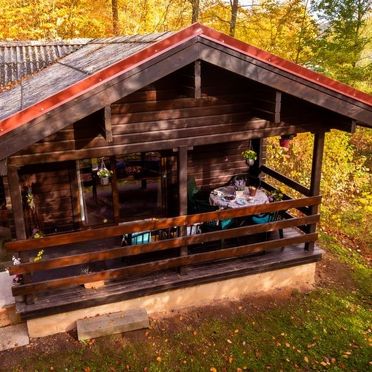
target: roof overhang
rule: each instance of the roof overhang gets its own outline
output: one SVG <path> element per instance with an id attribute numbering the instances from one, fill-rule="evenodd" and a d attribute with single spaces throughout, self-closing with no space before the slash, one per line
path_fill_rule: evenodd
<path id="1" fill-rule="evenodd" d="M 372 96 L 264 51 L 197 23 L 154 43 L 116 63 L 93 74 L 42 100 L 7 117 L 0 121 L 0 139 L 5 145 L 15 135 L 23 134 L 25 129 L 62 115 L 67 126 L 73 120 L 75 121 L 143 87 L 151 82 L 146 69 L 156 65 L 158 70 L 157 79 L 173 72 L 168 69 L 162 68 L 160 64 L 173 55 L 175 70 L 196 60 L 205 61 L 239 74 L 310 102 L 350 118 L 368 127 L 372 127 Z M 22 148 L 1 146 L 0 159 L 9 156 Z M 119 81 L 127 83 L 130 76 L 132 83 L 126 85 L 125 90 L 121 87 L 104 96 L 100 93 L 115 86 Z M 74 103 L 81 103 L 84 99 L 88 103 L 84 112 L 72 114 Z M 43 132 L 43 137 L 61 129 L 58 125 Z M 95 105 L 86 98 L 96 96 Z M 36 136 L 32 139 L 34 143 L 41 139 Z M 138 74 L 142 74 L 144 78 L 138 79 Z M 135 85 L 132 77 L 137 76 Z M 19 146 L 22 146 L 22 141 L 18 141 Z"/>

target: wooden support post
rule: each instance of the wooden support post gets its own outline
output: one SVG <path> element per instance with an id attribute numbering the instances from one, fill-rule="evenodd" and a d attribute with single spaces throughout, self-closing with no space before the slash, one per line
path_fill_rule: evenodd
<path id="1" fill-rule="evenodd" d="M 7 158 L 3 158 L 5 159 L 0 160 L 0 177 L 2 176 L 6 176 L 7 174 Z"/>
<path id="2" fill-rule="evenodd" d="M 114 156 L 110 158 L 111 171 L 113 172 L 111 179 L 112 190 L 113 210 L 114 221 L 115 223 L 119 223 L 120 219 L 120 208 L 119 193 L 117 181 L 117 180 L 116 157 Z"/>
<path id="3" fill-rule="evenodd" d="M 323 156 L 325 137 L 325 132 L 318 132 L 320 133 L 315 133 L 314 138 L 313 154 L 312 163 L 311 177 L 310 192 L 310 196 L 316 196 L 320 195 L 320 189 L 321 173 Z M 310 242 L 305 244 L 305 249 L 310 251 L 314 251 L 314 242 Z M 310 206 L 311 214 L 317 214 L 319 211 L 319 205 Z M 309 225 L 309 233 L 314 233 L 316 229 L 316 224 Z"/>
<path id="4" fill-rule="evenodd" d="M 26 239 L 26 233 L 24 217 L 22 200 L 21 189 L 19 181 L 18 170 L 16 167 L 8 167 L 8 175 L 9 189 L 11 200 L 15 225 L 16 237 L 19 241 L 20 240 Z"/>
<path id="5" fill-rule="evenodd" d="M 201 62 L 200 60 L 196 60 L 194 64 L 194 98 L 197 99 L 201 98 Z"/>
<path id="6" fill-rule="evenodd" d="M 69 168 L 68 173 L 69 171 L 70 185 L 72 200 L 72 204 L 73 220 L 74 228 L 79 227 L 81 227 L 82 223 L 81 214 L 80 195 L 79 190 L 79 185 L 80 179 L 78 178 L 77 171 L 77 162 L 71 162 L 71 166 Z"/>
<path id="7" fill-rule="evenodd" d="M 188 157 L 187 152 L 188 150 L 186 146 L 182 147 L 179 147 L 178 152 L 178 173 L 179 195 L 179 215 L 187 215 L 187 165 Z M 183 246 L 180 250 L 180 256 L 188 256 L 188 246 Z M 185 236 L 187 231 L 186 227 L 180 227 L 180 235 Z M 180 272 L 181 274 L 186 272 L 186 268 L 180 268 Z"/>
<path id="8" fill-rule="evenodd" d="M 112 143 L 113 141 L 112 129 L 111 116 L 111 106 L 105 106 L 104 109 L 103 114 L 104 112 L 103 118 L 104 124 L 103 122 L 104 136 L 105 138 L 108 143 Z"/>
<path id="9" fill-rule="evenodd" d="M 264 162 L 263 153 L 264 153 L 263 148 L 263 138 L 256 138 L 251 140 L 252 148 L 257 154 L 257 159 L 254 164 L 254 165 L 249 168 L 249 175 L 251 179 L 252 183 L 253 182 L 257 179 L 257 183 L 259 183 L 258 177 L 260 172 L 260 169 Z"/>
<path id="10" fill-rule="evenodd" d="M 281 105 L 282 93 L 278 91 L 276 91 L 275 94 L 275 109 L 274 122 L 277 124 L 281 122 Z"/>

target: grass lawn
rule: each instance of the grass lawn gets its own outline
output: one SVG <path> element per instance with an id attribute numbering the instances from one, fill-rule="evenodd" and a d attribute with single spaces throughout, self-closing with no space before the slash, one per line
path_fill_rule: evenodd
<path id="1" fill-rule="evenodd" d="M 295 292 L 255 299 L 247 298 L 239 302 L 231 302 L 175 314 L 167 319 L 151 319 L 151 329 L 101 338 L 84 343 L 78 342 L 74 334 L 61 334 L 33 341 L 30 346 L 0 353 L 0 371 L 36 371 L 126 371 L 258 371 L 323 370 L 367 371 L 372 368 L 371 346 L 372 342 L 370 306 L 370 271 L 361 256 L 352 254 L 325 235 L 320 240 L 331 248 L 325 258 L 318 266 L 318 288 L 307 294 Z"/>

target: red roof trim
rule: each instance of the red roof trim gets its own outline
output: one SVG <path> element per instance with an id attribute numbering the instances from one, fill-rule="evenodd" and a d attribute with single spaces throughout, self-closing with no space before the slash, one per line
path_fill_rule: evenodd
<path id="1" fill-rule="evenodd" d="M 209 28 L 204 28 L 203 33 L 203 37 L 228 46 L 228 47 L 246 55 L 254 58 L 297 76 L 334 91 L 341 94 L 357 100 L 368 105 L 372 105 L 372 96 L 326 76 L 308 69 L 297 64 L 250 45 L 214 30 Z"/>
<path id="2" fill-rule="evenodd" d="M 0 131 L 0 136 L 24 124 L 81 95 L 95 87 L 145 62 L 202 33 L 204 27 L 196 23 L 191 26 L 180 31 L 143 49 L 136 53 L 104 69 L 93 74 L 63 90 L 27 108 L 12 115 L 0 122 L 1 126 Z"/>
<path id="3" fill-rule="evenodd" d="M 16 113 L 1 121 L 0 136 L 22 125 L 83 94 L 93 88 L 147 61 L 196 36 L 201 35 L 210 40 L 224 45 L 248 56 L 264 62 L 296 76 L 297 76 L 368 105 L 372 105 L 372 96 L 346 85 L 267 52 L 197 23 L 192 25 L 178 32 L 143 49 L 127 58 L 91 75 L 75 84 L 23 110 Z"/>

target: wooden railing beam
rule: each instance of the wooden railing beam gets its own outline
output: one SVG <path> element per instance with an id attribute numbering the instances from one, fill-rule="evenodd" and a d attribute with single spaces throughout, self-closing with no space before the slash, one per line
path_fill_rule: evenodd
<path id="1" fill-rule="evenodd" d="M 295 181 L 270 168 L 264 165 L 261 166 L 261 171 L 290 187 L 297 191 L 306 196 L 312 196 L 311 192 L 309 189 Z"/>
<path id="2" fill-rule="evenodd" d="M 13 251 L 21 251 L 52 248 L 63 245 L 73 244 L 87 241 L 108 238 L 124 234 L 151 230 L 149 231 L 171 228 L 175 226 L 188 226 L 197 223 L 241 217 L 264 213 L 269 213 L 279 211 L 284 211 L 290 208 L 295 208 L 320 204 L 321 196 L 310 197 L 297 199 L 280 201 L 271 203 L 249 206 L 235 209 L 221 210 L 212 212 L 159 219 L 143 220 L 125 223 L 121 225 L 68 233 L 59 235 L 49 236 L 35 240 L 35 239 L 12 241 L 5 244 L 6 249 Z"/>
<path id="3" fill-rule="evenodd" d="M 158 261 L 131 266 L 123 268 L 106 270 L 101 272 L 71 277 L 67 277 L 32 283 L 16 286 L 11 289 L 14 296 L 21 295 L 32 294 L 54 289 L 71 287 L 85 283 L 106 280 L 121 279 L 150 273 L 182 266 L 199 264 L 217 260 L 242 257 L 258 250 L 263 250 L 267 251 L 282 247 L 284 245 L 291 245 L 315 241 L 317 238 L 317 233 L 307 234 L 289 238 L 278 239 L 274 240 L 235 247 L 233 248 L 221 249 L 217 251 L 201 253 Z"/>
<path id="4" fill-rule="evenodd" d="M 137 245 L 114 248 L 108 250 L 92 252 L 49 259 L 38 262 L 33 262 L 12 266 L 9 270 L 11 275 L 21 274 L 53 269 L 92 262 L 131 256 L 181 247 L 195 244 L 199 244 L 223 239 L 227 239 L 267 232 L 271 232 L 286 228 L 302 226 L 319 222 L 319 215 L 310 216 L 295 218 L 291 218 L 263 224 L 246 226 L 220 231 L 194 235 L 159 241 L 143 245 Z"/>

